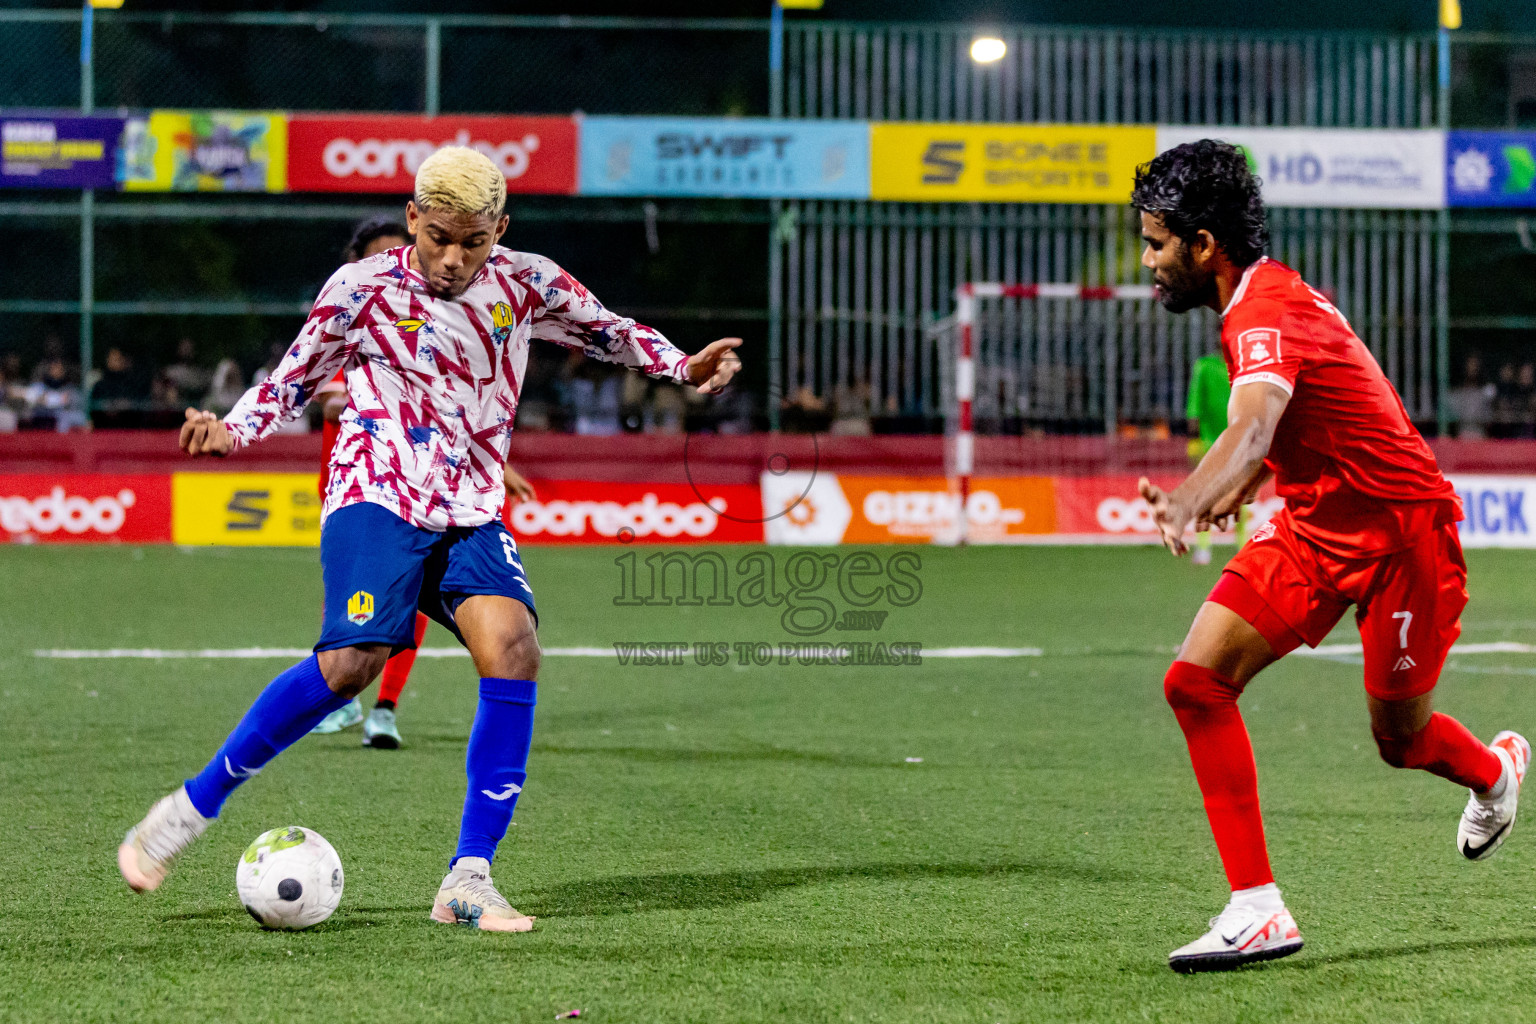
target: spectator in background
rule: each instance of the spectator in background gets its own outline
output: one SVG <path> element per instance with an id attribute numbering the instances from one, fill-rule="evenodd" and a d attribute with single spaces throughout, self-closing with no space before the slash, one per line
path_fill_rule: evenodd
<path id="1" fill-rule="evenodd" d="M 150 397 L 150 386 L 144 375 L 136 369 L 131 357 L 118 347 L 113 345 L 107 352 L 104 372 L 91 391 L 91 421 L 96 427 L 109 428 L 135 427 L 142 425 L 144 411 Z"/>
<path id="2" fill-rule="evenodd" d="M 1529 439 L 1536 436 L 1536 364 L 1527 362 L 1521 364 L 1516 374 L 1513 405 L 1513 410 L 1515 417 L 1515 437 Z"/>
<path id="3" fill-rule="evenodd" d="M 1513 363 L 1507 362 L 1500 367 L 1495 388 L 1495 395 L 1493 405 L 1493 423 L 1495 427 L 1492 436 L 1500 438 L 1512 437 L 1520 419 L 1520 404 L 1516 383 L 1517 372 Z"/>
<path id="4" fill-rule="evenodd" d="M 602 364 L 586 358 L 581 349 L 574 349 L 570 353 L 562 373 L 566 402 L 574 422 L 574 433 L 595 436 L 610 436 L 620 433 L 621 384 L 618 375 Z"/>
<path id="5" fill-rule="evenodd" d="M 22 425 L 29 429 L 53 430 L 64 432 L 85 427 L 87 423 L 81 391 L 72 381 L 68 369 L 60 355 L 43 361 L 34 373 L 32 382 L 23 392 L 26 412 Z"/>
<path id="6" fill-rule="evenodd" d="M 233 359 L 224 358 L 218 364 L 213 373 L 209 389 L 201 405 L 222 417 L 230 411 L 246 390 L 238 364 Z"/>
<path id="7" fill-rule="evenodd" d="M 286 353 L 289 343 L 279 341 L 275 341 L 270 344 L 265 361 L 255 369 L 251 376 L 250 383 L 252 387 L 259 385 L 271 374 Z"/>
<path id="8" fill-rule="evenodd" d="M 79 381 L 79 366 L 67 358 L 62 340 L 56 333 L 50 332 L 44 337 L 42 358 L 34 369 L 30 379 L 30 383 L 39 383 L 55 364 L 62 367 L 66 377 L 73 381 Z"/>
<path id="9" fill-rule="evenodd" d="M 1465 361 L 1463 382 L 1449 392 L 1448 399 L 1452 414 L 1457 424 L 1457 437 L 1464 439 L 1484 439 L 1487 435 L 1487 429 L 1494 416 L 1495 385 L 1483 379 L 1481 360 L 1478 355 L 1469 355 Z"/>
<path id="10" fill-rule="evenodd" d="M 0 433 L 10 433 L 18 430 L 22 408 L 22 388 L 15 382 L 14 372 L 19 366 L 19 360 L 13 361 L 8 358 L 0 362 Z"/>
<path id="11" fill-rule="evenodd" d="M 161 371 L 162 379 L 174 388 L 180 402 L 201 407 L 205 406 L 202 398 L 211 386 L 213 373 L 207 368 L 197 365 L 195 359 L 195 344 L 191 338 L 183 337 L 178 344 L 176 361 Z"/>

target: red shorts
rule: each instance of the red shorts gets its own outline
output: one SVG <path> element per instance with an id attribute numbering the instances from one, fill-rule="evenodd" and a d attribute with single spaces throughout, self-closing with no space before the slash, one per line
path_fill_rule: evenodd
<path id="1" fill-rule="evenodd" d="M 1406 700 L 1433 690 L 1448 652 L 1460 634 L 1460 615 L 1467 602 L 1466 570 L 1455 522 L 1426 533 L 1413 548 L 1375 557 L 1351 559 L 1335 556 L 1297 535 L 1288 513 L 1282 512 L 1261 528 L 1230 562 L 1208 599 L 1232 610 L 1255 627 L 1281 657 L 1303 643 L 1316 648 L 1354 603 L 1363 646 L 1365 691 L 1382 700 Z"/>

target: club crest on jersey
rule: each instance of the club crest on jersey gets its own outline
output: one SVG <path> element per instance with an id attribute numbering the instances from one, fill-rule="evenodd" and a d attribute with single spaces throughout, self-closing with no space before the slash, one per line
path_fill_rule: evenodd
<path id="1" fill-rule="evenodd" d="M 497 345 L 504 344 L 510 337 L 515 321 L 513 312 L 509 304 L 505 302 L 498 302 L 491 309 L 493 325 L 492 337 Z"/>
<path id="2" fill-rule="evenodd" d="M 371 593 L 359 590 L 349 598 L 347 608 L 348 618 L 353 624 L 361 626 L 370 621 L 374 617 L 375 605 L 374 598 Z"/>
<path id="3" fill-rule="evenodd" d="M 415 333 L 425 326 L 428 321 L 418 318 L 406 318 L 397 321 L 393 324 L 397 329 L 407 333 Z"/>
<path id="4" fill-rule="evenodd" d="M 1281 337 L 1278 329 L 1268 328 L 1254 328 L 1240 334 L 1238 338 L 1239 372 L 1244 373 L 1263 367 L 1279 363 L 1281 359 Z"/>

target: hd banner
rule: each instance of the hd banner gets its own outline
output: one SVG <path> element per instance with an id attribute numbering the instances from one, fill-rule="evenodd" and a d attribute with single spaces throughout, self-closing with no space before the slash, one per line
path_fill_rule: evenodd
<path id="1" fill-rule="evenodd" d="M 1447 200 L 1451 207 L 1513 207 L 1536 208 L 1536 132 L 1488 132 L 1454 131 L 1449 134 L 1446 149 L 1447 173 Z"/>
<path id="2" fill-rule="evenodd" d="M 589 117 L 582 119 L 580 131 L 580 190 L 582 194 L 712 197 L 866 198 L 870 196 L 870 126 L 864 122 L 705 118 Z"/>
<path id="3" fill-rule="evenodd" d="M 1042 124 L 878 123 L 871 125 L 871 197 L 878 200 L 1073 203 L 1126 203 L 1129 199 L 1136 166 L 1155 155 L 1156 131 L 1152 127 Z"/>
<path id="4" fill-rule="evenodd" d="M 1182 143 L 1210 138 L 1233 143 L 1245 151 L 1252 170 L 1262 179 L 1264 200 L 1271 207 L 1436 209 L 1445 205 L 1445 136 L 1439 131 L 1350 130 L 1309 128 L 1299 129 L 1200 126 L 1159 126 L 1156 135 L 1159 154 Z"/>
<path id="5" fill-rule="evenodd" d="M 121 117 L 101 117 L 7 114 L 0 117 L 0 188 L 54 188 L 109 189 L 115 187 L 117 154 L 127 120 Z"/>
<path id="6" fill-rule="evenodd" d="M 131 118 L 124 134 L 120 179 L 126 191 L 193 192 L 284 192 L 287 188 L 287 117 L 280 113 L 154 110 L 147 118 Z"/>
<path id="7" fill-rule="evenodd" d="M 507 177 L 509 193 L 570 194 L 576 189 L 577 123 L 572 117 L 516 116 L 424 116 L 359 114 L 315 116 L 294 114 L 289 120 L 289 157 L 288 186 L 291 191 L 411 193 L 416 170 L 429 155 L 445 146 L 467 146 L 487 155 Z"/>

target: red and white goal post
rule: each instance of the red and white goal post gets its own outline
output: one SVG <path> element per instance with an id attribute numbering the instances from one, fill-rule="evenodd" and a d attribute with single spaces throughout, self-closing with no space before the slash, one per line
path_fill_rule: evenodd
<path id="1" fill-rule="evenodd" d="M 1014 284 L 997 282 L 968 282 L 959 286 L 955 291 L 956 307 L 955 322 L 959 335 L 955 371 L 955 391 L 958 424 L 952 438 L 951 471 L 958 482 L 959 502 L 956 522 L 959 543 L 966 543 L 968 531 L 968 510 L 975 454 L 973 416 L 976 376 L 975 367 L 975 327 L 977 315 L 977 300 L 991 298 L 1032 300 L 1045 299 L 1089 301 L 1146 300 L 1153 298 L 1155 293 L 1152 285 L 1117 285 L 1089 286 L 1071 283 Z"/>

